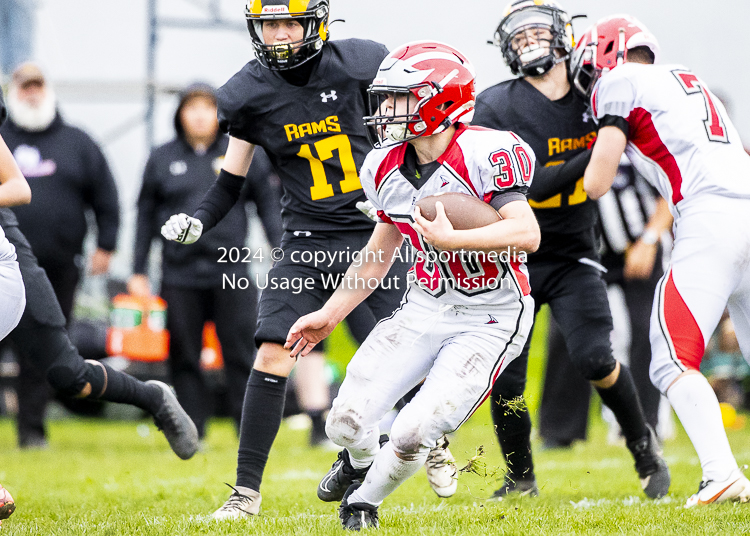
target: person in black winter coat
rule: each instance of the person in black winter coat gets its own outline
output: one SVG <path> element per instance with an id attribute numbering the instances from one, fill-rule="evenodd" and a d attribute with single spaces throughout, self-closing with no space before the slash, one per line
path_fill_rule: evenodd
<path id="1" fill-rule="evenodd" d="M 206 422 L 212 411 L 210 393 L 200 367 L 203 325 L 208 320 L 214 320 L 224 360 L 229 411 L 239 428 L 245 388 L 254 356 L 253 334 L 257 315 L 257 287 L 248 274 L 250 263 L 258 261 L 260 255 L 246 247 L 248 220 L 245 203 L 238 203 L 214 230 L 208 233 L 197 247 L 189 248 L 163 239 L 161 289 L 160 294 L 167 302 L 167 327 L 170 333 L 169 366 L 178 398 L 196 424 L 201 438 L 205 435 Z M 175 116 L 176 138 L 153 150 L 146 165 L 139 199 L 133 275 L 128 283 L 129 292 L 136 295 L 148 295 L 151 290 L 147 272 L 148 255 L 153 238 L 158 237 L 161 224 L 174 212 L 187 209 L 194 210 L 217 178 L 229 139 L 219 133 L 214 89 L 205 84 L 197 83 L 187 87 L 181 96 Z M 280 210 L 278 189 L 269 184 L 269 169 L 260 158 L 250 171 L 243 201 L 254 201 L 271 245 L 278 245 L 281 234 Z M 247 284 L 232 288 L 239 278 L 246 278 Z"/>
<path id="2" fill-rule="evenodd" d="M 9 119 L 0 131 L 32 190 L 33 203 L 13 208 L 21 230 L 31 245 L 40 265 L 46 271 L 69 324 L 76 289 L 81 275 L 81 255 L 87 230 L 86 212 L 92 211 L 96 219 L 97 237 L 97 248 L 89 261 L 89 272 L 93 275 L 106 274 L 116 245 L 120 219 L 118 194 L 114 179 L 101 149 L 83 130 L 66 123 L 57 110 L 55 92 L 35 63 L 24 63 L 14 72 L 8 95 Z"/>

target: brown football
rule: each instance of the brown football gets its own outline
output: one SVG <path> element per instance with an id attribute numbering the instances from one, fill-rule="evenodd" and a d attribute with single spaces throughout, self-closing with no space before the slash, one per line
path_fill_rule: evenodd
<path id="1" fill-rule="evenodd" d="M 454 192 L 448 192 L 420 199 L 416 204 L 420 209 L 422 216 L 429 221 L 433 221 L 436 215 L 435 203 L 439 200 L 443 205 L 448 218 L 455 230 L 467 230 L 486 226 L 498 221 L 502 218 L 493 207 L 476 197 L 471 195 Z"/>

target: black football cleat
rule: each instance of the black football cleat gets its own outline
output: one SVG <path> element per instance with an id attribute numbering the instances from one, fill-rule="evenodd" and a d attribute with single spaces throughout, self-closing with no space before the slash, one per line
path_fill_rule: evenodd
<path id="1" fill-rule="evenodd" d="M 318 498 L 322 501 L 327 502 L 336 502 L 341 501 L 349 488 L 356 482 L 361 482 L 365 477 L 370 467 L 362 469 L 356 469 L 351 465 L 348 451 L 345 449 L 338 453 L 338 458 L 327 473 L 320 482 L 317 489 Z"/>
<path id="2" fill-rule="evenodd" d="M 536 481 L 534 477 L 521 479 L 521 478 L 514 479 L 507 474 L 505 476 L 503 485 L 493 493 L 491 499 L 496 500 L 501 500 L 510 494 L 514 494 L 517 496 L 528 496 L 535 497 L 539 495 L 539 492 Z"/>
<path id="3" fill-rule="evenodd" d="M 145 383 L 156 386 L 162 391 L 163 397 L 162 404 L 157 412 L 153 415 L 155 425 L 163 432 L 171 448 L 179 458 L 186 460 L 192 457 L 199 449 L 200 442 L 196 426 L 179 403 L 171 388 L 161 381 L 150 380 Z"/>
<path id="4" fill-rule="evenodd" d="M 347 489 L 345 493 L 339 509 L 339 515 L 342 525 L 345 530 L 359 531 L 366 528 L 379 528 L 378 507 L 365 503 L 349 503 L 348 498 L 353 492 L 361 486 L 361 482 L 356 482 Z"/>
<path id="5" fill-rule="evenodd" d="M 658 499 L 664 497 L 668 492 L 671 481 L 671 477 L 667 464 L 663 458 L 653 429 L 649 426 L 649 433 L 642 438 L 627 443 L 628 448 L 633 456 L 636 470 L 640 479 L 642 489 L 647 496 L 652 499 Z"/>

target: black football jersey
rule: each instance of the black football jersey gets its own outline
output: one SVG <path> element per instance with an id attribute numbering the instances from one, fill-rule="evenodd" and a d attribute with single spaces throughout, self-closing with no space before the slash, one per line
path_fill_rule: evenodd
<path id="1" fill-rule="evenodd" d="M 588 144 L 595 136 L 595 126 L 587 110 L 587 104 L 572 91 L 559 101 L 551 101 L 525 80 L 520 78 L 500 83 L 484 91 L 478 96 L 473 124 L 496 129 L 513 131 L 532 147 L 540 166 L 554 166 L 566 161 L 585 150 Z M 597 259 L 595 232 L 597 219 L 596 204 L 585 195 L 582 176 L 574 185 L 548 199 L 538 202 L 529 200 L 539 223 L 542 235 L 541 245 L 538 251 L 528 257 L 530 262 L 557 258 L 578 259 L 585 257 Z"/>
<path id="2" fill-rule="evenodd" d="M 357 174 L 370 148 L 363 122 L 366 111 L 366 92 L 388 50 L 382 45 L 368 40 L 348 39 L 328 42 L 322 49 L 320 61 L 312 72 L 308 83 L 301 87 L 290 84 L 276 72 L 262 67 L 257 60 L 250 61 L 218 91 L 218 113 L 221 128 L 230 135 L 264 148 L 283 185 L 282 217 L 285 230 L 359 230 L 372 228 L 374 224 L 355 207 L 356 202 L 366 200 Z"/>

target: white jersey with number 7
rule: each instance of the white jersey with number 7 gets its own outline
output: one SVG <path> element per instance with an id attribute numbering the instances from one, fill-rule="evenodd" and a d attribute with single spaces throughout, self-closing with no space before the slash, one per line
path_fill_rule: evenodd
<path id="1" fill-rule="evenodd" d="M 750 198 L 750 156 L 745 152 L 737 131 L 728 118 L 725 108 L 700 79 L 686 68 L 679 65 L 647 65 L 635 63 L 625 63 L 600 78 L 592 95 L 592 110 L 597 121 L 608 115 L 626 118 L 629 128 L 626 154 L 633 164 L 660 192 L 669 203 L 674 216 L 679 217 L 681 207 L 700 196 L 706 195 L 737 198 Z"/>

